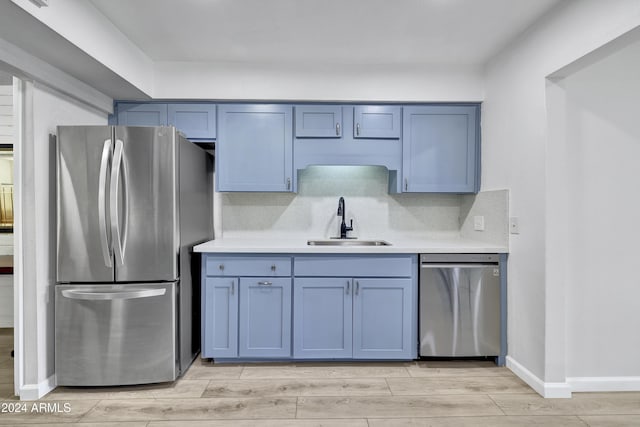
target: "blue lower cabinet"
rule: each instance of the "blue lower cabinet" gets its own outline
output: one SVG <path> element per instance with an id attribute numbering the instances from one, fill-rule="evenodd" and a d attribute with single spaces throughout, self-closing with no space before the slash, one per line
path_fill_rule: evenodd
<path id="1" fill-rule="evenodd" d="M 294 327 L 293 350 L 294 358 L 331 359 L 352 358 L 352 279 L 340 278 L 296 278 L 294 294 L 294 316 L 293 323 Z"/>
<path id="2" fill-rule="evenodd" d="M 203 304 L 204 308 L 203 319 L 203 329 L 202 356 L 208 358 L 229 358 L 238 356 L 238 278 L 213 278 L 207 277 L 204 284 L 203 295 Z"/>
<path id="3" fill-rule="evenodd" d="M 293 354 L 296 359 L 409 359 L 414 358 L 412 318 L 413 284 L 412 279 L 382 278 L 378 279 L 360 278 L 353 279 L 343 278 L 296 278 L 294 294 L 294 322 Z"/>
<path id="4" fill-rule="evenodd" d="M 304 255 L 292 256 L 273 254 L 258 255 L 254 254 L 208 254 L 203 265 L 202 315 L 202 356 L 208 358 L 281 359 L 366 359 L 409 360 L 417 357 L 417 255 L 388 255 L 381 256 L 345 255 Z"/>
<path id="5" fill-rule="evenodd" d="M 412 279 L 393 279 L 387 278 L 381 279 L 355 278 L 354 282 L 353 309 L 353 357 L 360 359 L 412 359 L 412 329 L 411 325 L 412 299 Z"/>
<path id="6" fill-rule="evenodd" d="M 253 277 L 249 278 L 241 277 L 240 282 L 239 337 L 239 356 L 250 358 L 254 357 L 267 358 L 289 358 L 291 354 L 291 278 L 277 278 L 269 277 L 261 278 Z"/>

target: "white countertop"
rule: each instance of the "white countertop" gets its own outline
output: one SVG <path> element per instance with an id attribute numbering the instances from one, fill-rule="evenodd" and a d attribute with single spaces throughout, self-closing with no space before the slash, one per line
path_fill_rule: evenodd
<path id="1" fill-rule="evenodd" d="M 224 238 L 205 242 L 194 247 L 194 252 L 213 253 L 342 253 L 363 253 L 370 254 L 395 253 L 507 253 L 509 248 L 480 241 L 460 238 L 417 238 L 396 236 L 398 237 L 381 239 L 392 244 L 388 246 L 315 246 L 307 245 L 307 240 L 328 240 L 324 238 L 307 238 L 289 237 L 279 238 L 275 237 L 267 238 Z"/>

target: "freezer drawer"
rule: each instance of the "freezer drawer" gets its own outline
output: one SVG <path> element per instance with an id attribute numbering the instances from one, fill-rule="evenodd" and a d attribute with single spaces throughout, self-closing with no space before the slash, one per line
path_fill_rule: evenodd
<path id="1" fill-rule="evenodd" d="M 55 362 L 58 385 L 83 386 L 138 384 L 171 381 L 177 376 L 176 311 L 176 282 L 159 284 L 140 283 L 123 285 L 57 285 L 55 295 Z"/>
<path id="2" fill-rule="evenodd" d="M 498 264 L 468 264 L 422 263 L 420 271 L 420 304 L 419 308 L 420 324 L 420 356 L 460 357 L 471 356 L 496 356 L 501 354 L 500 329 L 500 272 Z"/>

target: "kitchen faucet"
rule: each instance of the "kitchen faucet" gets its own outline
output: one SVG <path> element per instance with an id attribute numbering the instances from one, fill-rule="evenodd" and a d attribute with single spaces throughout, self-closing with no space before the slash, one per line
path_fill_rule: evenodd
<path id="1" fill-rule="evenodd" d="M 338 206 L 337 215 L 342 217 L 340 228 L 340 239 L 347 239 L 347 232 L 352 231 L 353 229 L 353 219 L 350 220 L 350 226 L 346 226 L 345 219 L 346 211 L 344 198 L 340 197 Z"/>

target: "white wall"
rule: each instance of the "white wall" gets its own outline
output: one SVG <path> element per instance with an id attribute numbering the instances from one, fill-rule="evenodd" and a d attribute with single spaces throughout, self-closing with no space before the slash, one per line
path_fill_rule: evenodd
<path id="1" fill-rule="evenodd" d="M 48 7 L 38 8 L 28 0 L 11 0 L 34 17 L 145 94 L 157 99 L 294 100 L 413 101 L 478 101 L 482 99 L 482 69 L 478 66 L 444 66 L 437 64 L 396 65 L 384 63 L 363 65 L 306 63 L 224 62 L 181 62 L 153 61 L 123 34 L 87 0 L 51 1 Z"/>
<path id="2" fill-rule="evenodd" d="M 547 180 L 548 149 L 547 142 L 547 110 L 545 93 L 547 76 L 624 33 L 640 25 L 640 2 L 631 0 L 602 1 L 594 0 L 582 0 L 562 4 L 487 64 L 482 122 L 483 130 L 483 190 L 510 187 L 510 213 L 520 218 L 520 234 L 512 236 L 509 261 L 509 355 L 508 362 L 513 369 L 538 391 L 547 396 L 568 395 L 569 391 L 566 381 L 564 339 L 564 305 L 556 303 L 564 300 L 564 290 L 552 278 L 557 276 L 553 260 L 549 260 L 547 250 L 553 238 L 549 233 L 548 217 L 553 214 L 554 206 L 548 204 L 547 196 L 550 184 Z"/>
<path id="3" fill-rule="evenodd" d="M 29 398 L 46 393 L 53 384 L 54 366 L 54 305 L 53 294 L 55 282 L 56 249 L 55 216 L 56 209 L 55 198 L 55 146 L 49 142 L 49 134 L 55 134 L 57 125 L 96 125 L 107 124 L 106 113 L 96 111 L 50 89 L 43 85 L 27 83 L 25 103 L 33 118 L 32 124 L 27 121 L 22 153 L 23 174 L 22 179 L 23 208 L 24 304 L 24 378 L 25 384 L 20 392 L 21 396 Z"/>
<path id="4" fill-rule="evenodd" d="M 444 67 L 436 65 L 416 65 L 399 67 L 393 65 L 299 64 L 170 62 L 156 62 L 153 94 L 155 98 L 234 99 L 261 100 L 310 100 L 331 101 L 335 100 L 390 101 L 481 101 L 483 96 L 482 71 L 480 67 Z"/>
<path id="5" fill-rule="evenodd" d="M 90 56 L 109 68 L 145 93 L 150 94 L 152 90 L 153 74 L 153 63 L 147 56 L 88 1 L 80 0 L 50 1 L 48 7 L 39 8 L 28 0 L 12 0 L 12 1 Z"/>
<path id="6" fill-rule="evenodd" d="M 640 312 L 637 307 L 640 296 L 636 269 L 640 254 L 640 229 L 636 225 L 640 212 L 640 200 L 638 196 L 638 160 L 640 156 L 640 123 L 639 119 L 640 77 L 640 31 L 637 41 L 558 82 L 564 93 L 564 142 L 566 151 L 563 159 L 565 183 L 567 239 L 565 243 L 567 377 L 573 383 L 583 377 L 640 377 Z"/>

